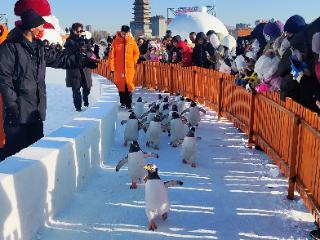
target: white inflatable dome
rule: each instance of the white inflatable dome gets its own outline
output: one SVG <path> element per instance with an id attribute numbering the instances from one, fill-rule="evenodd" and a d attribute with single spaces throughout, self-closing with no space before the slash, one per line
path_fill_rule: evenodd
<path id="1" fill-rule="evenodd" d="M 173 20 L 169 25 L 168 29 L 172 31 L 173 36 L 176 35 L 180 35 L 184 39 L 189 39 L 189 32 L 203 32 L 206 34 L 209 30 L 213 30 L 217 33 L 223 34 L 223 37 L 229 35 L 228 31 L 224 24 L 217 18 L 205 12 L 192 12 L 176 16 Z"/>

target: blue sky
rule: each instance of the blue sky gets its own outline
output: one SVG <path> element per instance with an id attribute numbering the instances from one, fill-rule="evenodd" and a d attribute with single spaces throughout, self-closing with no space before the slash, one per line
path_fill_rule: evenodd
<path id="1" fill-rule="evenodd" d="M 249 23 L 253 24 L 256 19 L 267 19 L 274 18 L 284 21 L 292 15 L 299 14 L 305 17 L 308 22 L 309 22 L 320 16 L 320 0 L 216 0 L 217 12 L 218 16 L 226 25 L 234 25 L 239 22 Z M 79 21 L 85 24 L 92 24 L 95 29 L 103 29 L 112 32 L 116 31 L 123 24 L 128 24 L 132 18 L 132 6 L 133 0 L 56 0 L 49 0 L 52 8 L 53 14 L 57 16 L 60 20 L 62 27 L 70 26 L 73 22 Z M 152 9 L 152 15 L 158 14 L 166 16 L 167 7 L 192 6 L 199 6 L 212 5 L 213 0 L 150 0 Z M 0 13 L 8 13 L 11 27 L 16 18 L 13 14 L 15 0 L 1 0 L 0 9 Z"/>

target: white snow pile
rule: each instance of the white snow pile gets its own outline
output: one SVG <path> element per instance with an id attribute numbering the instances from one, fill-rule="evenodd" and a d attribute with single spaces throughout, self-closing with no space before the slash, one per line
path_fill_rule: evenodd
<path id="1" fill-rule="evenodd" d="M 189 39 L 189 33 L 192 32 L 202 32 L 206 33 L 210 30 L 214 30 L 216 33 L 220 33 L 223 37 L 227 36 L 229 34 L 227 29 L 223 23 L 217 18 L 205 12 L 191 12 L 193 13 L 188 13 L 177 16 L 173 19 L 173 21 L 169 24 L 168 28 L 172 31 L 173 35 L 179 35 L 184 39 Z"/>

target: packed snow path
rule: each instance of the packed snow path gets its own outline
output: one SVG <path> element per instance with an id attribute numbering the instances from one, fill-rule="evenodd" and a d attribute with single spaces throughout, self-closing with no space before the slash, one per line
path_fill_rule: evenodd
<path id="1" fill-rule="evenodd" d="M 168 146 L 169 138 L 163 133 L 159 159 L 147 159 L 149 163 L 154 163 L 158 166 L 162 180 L 178 179 L 183 181 L 184 185 L 180 187 L 175 187 L 168 190 L 171 203 L 171 209 L 167 222 L 158 221 L 158 231 L 152 232 L 147 230 L 147 220 L 144 209 L 144 186 L 140 184 L 138 190 L 129 190 L 130 181 L 125 167 L 118 174 L 115 170 L 116 163 L 128 153 L 128 149 L 123 146 L 123 128 L 119 123 L 113 149 L 103 168 L 77 196 L 67 209 L 54 219 L 43 229 L 39 232 L 35 239 L 54 240 L 90 240 L 169 239 L 224 239 L 228 240 L 245 239 L 307 239 L 308 232 L 314 228 L 313 219 L 304 206 L 302 200 L 290 201 L 286 200 L 287 180 L 279 175 L 277 169 L 263 152 L 247 149 L 245 135 L 239 131 L 228 121 L 217 121 L 216 113 L 208 111 L 203 118 L 198 130 L 198 136 L 203 137 L 198 143 L 198 167 L 194 169 L 187 165 L 183 165 L 180 159 L 180 148 L 175 149 Z M 134 97 L 142 96 L 144 100 L 151 101 L 156 99 L 156 93 L 138 89 Z M 140 144 L 145 151 L 152 151 L 145 147 L 145 134 L 140 132 Z M 119 120 L 127 118 L 128 113 L 119 112 Z"/>

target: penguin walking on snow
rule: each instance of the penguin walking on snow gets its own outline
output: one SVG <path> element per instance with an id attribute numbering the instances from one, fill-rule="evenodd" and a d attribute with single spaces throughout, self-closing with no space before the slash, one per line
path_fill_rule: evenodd
<path id="1" fill-rule="evenodd" d="M 133 111 L 130 115 L 128 120 L 125 120 L 121 121 L 122 126 L 123 125 L 126 124 L 124 134 L 124 146 L 127 146 L 128 142 L 131 141 L 138 141 L 139 135 L 139 130 L 142 129 L 142 125 L 137 118 L 134 112 Z"/>
<path id="2" fill-rule="evenodd" d="M 173 147 L 177 147 L 181 144 L 183 140 L 185 135 L 184 130 L 184 125 L 178 113 L 177 112 L 173 112 L 172 114 L 172 118 L 170 122 L 170 145 Z"/>
<path id="3" fill-rule="evenodd" d="M 149 147 L 159 150 L 160 146 L 161 128 L 161 119 L 160 115 L 157 114 L 154 118 L 153 121 L 151 121 L 147 130 L 146 131 L 146 146 Z"/>
<path id="4" fill-rule="evenodd" d="M 174 181 L 162 182 L 158 174 L 158 170 L 157 166 L 152 164 L 148 164 L 143 168 L 148 171 L 148 175 L 145 179 L 146 183 L 145 184 L 145 210 L 147 217 L 149 221 L 149 230 L 154 231 L 157 229 L 156 220 L 157 217 L 161 217 L 164 222 L 168 218 L 168 214 L 170 207 L 170 205 L 167 190 L 166 188 L 175 186 L 179 186 L 183 185 L 183 181 Z"/>
<path id="5" fill-rule="evenodd" d="M 139 97 L 134 105 L 134 112 L 137 118 L 140 119 L 144 114 L 145 113 L 144 104 L 141 97 Z"/>
<path id="6" fill-rule="evenodd" d="M 196 166 L 196 152 L 197 154 L 196 143 L 197 139 L 195 136 L 195 129 L 196 128 L 192 127 L 184 138 L 182 145 L 181 153 L 182 161 L 185 164 L 191 164 L 191 165 L 194 169 Z"/>
<path id="7" fill-rule="evenodd" d="M 182 95 L 178 101 L 177 100 L 177 105 L 179 114 L 181 114 L 185 109 L 185 99 Z"/>
<path id="8" fill-rule="evenodd" d="M 128 164 L 128 170 L 129 176 L 132 182 L 130 189 L 136 189 L 137 187 L 137 182 L 139 181 L 141 182 L 144 178 L 146 174 L 144 167 L 146 164 L 145 158 L 153 157 L 154 158 L 159 158 L 159 155 L 154 153 L 145 153 L 141 150 L 138 142 L 136 141 L 135 141 L 131 144 L 128 155 L 117 164 L 116 169 L 117 173 L 125 164 Z"/>
<path id="9" fill-rule="evenodd" d="M 196 128 L 201 120 L 200 112 L 206 114 L 206 111 L 202 108 L 198 107 L 196 103 L 193 100 L 190 105 L 190 108 L 184 110 L 181 114 L 182 115 L 188 112 L 188 123 L 190 127 L 196 126 Z"/>

